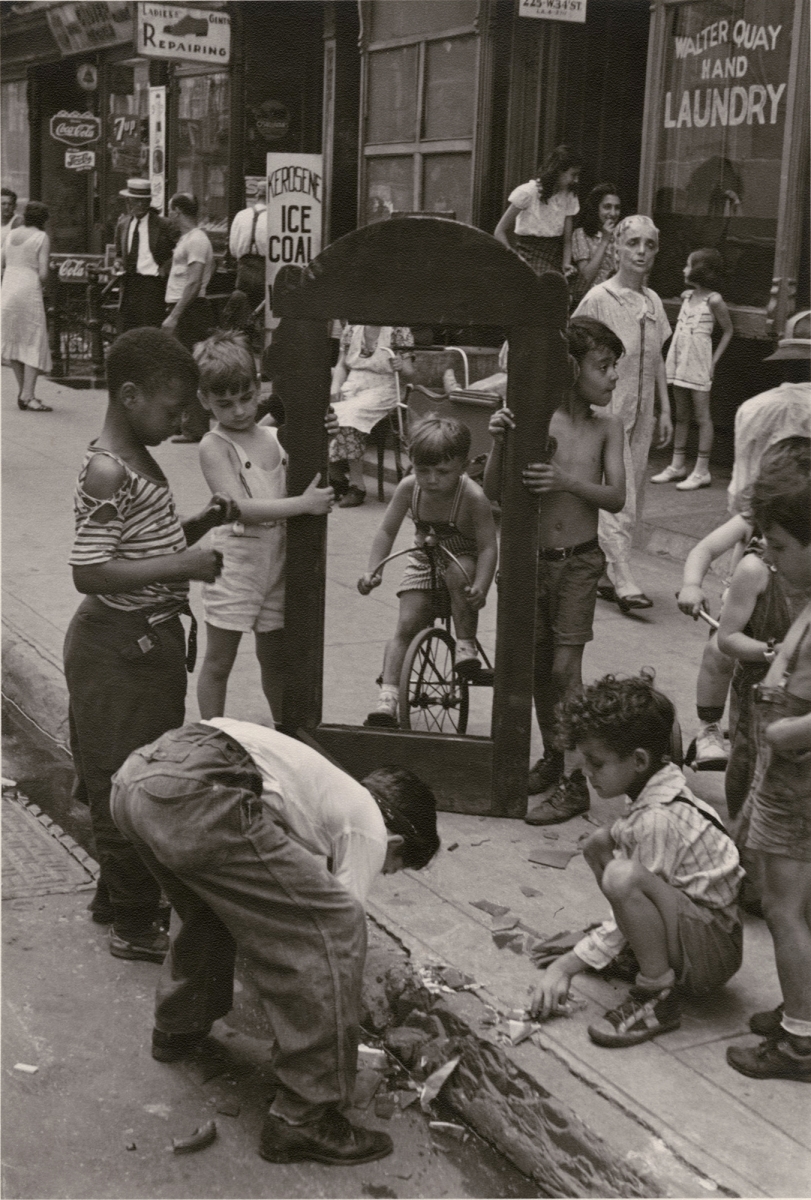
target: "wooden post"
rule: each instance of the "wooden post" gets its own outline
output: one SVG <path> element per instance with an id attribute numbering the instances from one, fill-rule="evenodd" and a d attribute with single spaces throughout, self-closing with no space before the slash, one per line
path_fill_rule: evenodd
<path id="1" fill-rule="evenodd" d="M 292 734 L 300 727 L 313 730 L 320 722 L 322 712 L 327 518 L 307 515 L 287 521 L 287 544 L 285 634 L 287 671 L 283 703 L 283 727 Z M 284 319 L 273 333 L 273 345 L 277 350 L 280 375 L 274 383 L 285 406 L 285 446 L 289 457 L 288 492 L 291 496 L 301 494 L 319 470 L 325 485 L 327 468 L 327 440 L 324 423 L 330 392 L 330 363 L 327 321 Z"/>
<path id="2" fill-rule="evenodd" d="M 105 364 L 101 329 L 102 325 L 99 277 L 97 270 L 92 264 L 88 266 L 87 303 L 87 327 L 90 344 L 91 358 L 91 378 L 93 386 L 103 386 L 105 375 Z"/>
<path id="3" fill-rule="evenodd" d="M 536 572 L 538 537 L 537 500 L 523 487 L 522 472 L 527 463 L 540 461 L 545 454 L 550 418 L 558 404 L 565 377 L 566 350 L 558 325 L 541 327 L 515 326 L 510 332 L 507 402 L 516 419 L 516 432 L 506 438 L 502 485 L 502 518 L 492 734 L 493 740 L 493 816 L 523 817 L 526 809 L 532 711 Z"/>

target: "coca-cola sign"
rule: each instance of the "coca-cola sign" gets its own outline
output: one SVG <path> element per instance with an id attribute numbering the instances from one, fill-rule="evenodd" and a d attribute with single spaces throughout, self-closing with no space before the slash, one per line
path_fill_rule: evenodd
<path id="1" fill-rule="evenodd" d="M 101 119 L 89 112 L 81 113 L 75 111 L 71 112 L 61 110 L 50 118 L 50 131 L 52 138 L 72 147 L 79 147 L 98 141 L 101 134 Z"/>
<path id="2" fill-rule="evenodd" d="M 55 270 L 61 282 L 74 284 L 87 283 L 89 278 L 88 273 L 88 267 L 92 267 L 99 272 L 104 273 L 104 256 L 92 254 L 68 254 L 56 253 L 50 255 L 50 268 Z"/>

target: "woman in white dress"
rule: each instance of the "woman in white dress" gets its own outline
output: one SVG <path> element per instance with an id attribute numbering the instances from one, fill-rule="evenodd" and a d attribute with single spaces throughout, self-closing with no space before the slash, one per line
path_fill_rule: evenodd
<path id="1" fill-rule="evenodd" d="M 50 215 L 45 205 L 32 201 L 25 206 L 23 225 L 9 231 L 2 252 L 2 286 L 0 290 L 0 309 L 2 313 L 2 359 L 13 367 L 19 390 L 17 405 L 22 410 L 36 412 L 51 412 L 51 408 L 35 398 L 37 375 L 52 368 L 42 290 L 48 276 L 50 241 L 43 228 Z"/>

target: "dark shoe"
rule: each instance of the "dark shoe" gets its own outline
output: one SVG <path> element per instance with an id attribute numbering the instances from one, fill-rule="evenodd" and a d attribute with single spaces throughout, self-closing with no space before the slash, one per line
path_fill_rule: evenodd
<path id="1" fill-rule="evenodd" d="M 634 983 L 640 970 L 636 956 L 629 943 L 599 972 L 602 977 L 607 980 L 614 978 L 629 983 Z"/>
<path id="2" fill-rule="evenodd" d="M 388 696 L 380 696 L 375 709 L 369 712 L 364 723 L 366 727 L 399 728 L 398 713 L 398 704 L 396 698 Z"/>
<path id="3" fill-rule="evenodd" d="M 366 498 L 366 491 L 359 488 L 351 484 L 347 489 L 345 494 L 338 503 L 338 507 L 345 508 L 357 507 L 363 504 Z"/>
<path id="4" fill-rule="evenodd" d="M 146 933 L 137 937 L 126 939 L 117 934 L 114 929 L 110 929 L 110 952 L 114 957 L 130 960 L 139 960 L 162 963 L 168 951 L 170 938 L 155 925 Z"/>
<path id="5" fill-rule="evenodd" d="M 172 437 L 171 442 L 178 444 L 196 444 L 201 441 L 202 435 L 199 437 L 192 437 L 185 434 L 181 434 Z"/>
<path id="6" fill-rule="evenodd" d="M 158 1061 L 168 1063 L 178 1061 L 192 1053 L 208 1036 L 209 1030 L 198 1031 L 186 1033 L 167 1033 L 154 1027 L 152 1034 L 152 1044 L 151 1051 L 152 1057 Z"/>
<path id="7" fill-rule="evenodd" d="M 349 1165 L 362 1164 L 380 1159 L 392 1153 L 393 1145 L 391 1138 L 385 1133 L 354 1126 L 337 1110 L 329 1109 L 316 1122 L 294 1126 L 269 1113 L 263 1125 L 259 1153 L 267 1161 L 278 1163 L 314 1161 L 331 1165 Z"/>
<path id="8" fill-rule="evenodd" d="M 782 1003 L 773 1010 L 753 1014 L 749 1021 L 749 1029 L 754 1033 L 765 1038 L 777 1038 L 781 1036 L 784 1005 Z"/>
<path id="9" fill-rule="evenodd" d="M 23 399 L 18 397 L 18 406 L 25 411 L 34 412 L 43 412 L 48 413 L 53 411 L 51 406 L 46 405 L 34 398 L 28 401 L 21 400 Z"/>
<path id="10" fill-rule="evenodd" d="M 811 1082 L 811 1038 L 796 1038 L 786 1034 L 779 1040 L 768 1038 L 755 1047 L 729 1046 L 726 1053 L 727 1063 L 740 1073 L 752 1078 L 765 1079 L 775 1078 Z"/>
<path id="11" fill-rule="evenodd" d="M 114 911 L 111 902 L 98 901 L 95 897 L 88 906 L 93 922 L 102 925 L 111 925 L 114 919 Z"/>
<path id="12" fill-rule="evenodd" d="M 551 796 L 540 805 L 527 814 L 523 821 L 530 825 L 547 825 L 560 823 L 589 811 L 590 799 L 585 777 L 580 769 L 575 769 L 569 777 L 564 776 Z"/>
<path id="13" fill-rule="evenodd" d="M 597 590 L 597 594 L 599 598 L 612 603 L 617 601 L 617 596 L 614 587 L 610 584 L 598 584 Z"/>
<path id="14" fill-rule="evenodd" d="M 478 657 L 472 657 L 459 660 L 455 662 L 455 673 L 459 679 L 470 682 L 478 678 L 482 670 L 482 663 Z"/>
<path id="15" fill-rule="evenodd" d="M 593 1042 L 604 1047 L 617 1048 L 635 1045 L 680 1027 L 681 1007 L 676 991 L 671 987 L 663 988 L 660 992 L 652 993 L 633 986 L 625 1002 L 588 1026 L 588 1033 Z"/>
<path id="16" fill-rule="evenodd" d="M 528 795 L 534 795 L 542 793 L 559 784 L 564 772 L 564 755 L 545 752 L 542 758 L 538 759 L 530 770 L 528 778 Z"/>
<path id="17" fill-rule="evenodd" d="M 623 614 L 627 614 L 634 610 L 653 608 L 653 601 L 643 593 L 636 593 L 631 595 L 622 597 L 617 595 L 616 600 L 617 604 Z"/>

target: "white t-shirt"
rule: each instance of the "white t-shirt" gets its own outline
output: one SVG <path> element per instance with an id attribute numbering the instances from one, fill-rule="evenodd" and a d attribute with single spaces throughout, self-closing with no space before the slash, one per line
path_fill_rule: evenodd
<path id="1" fill-rule="evenodd" d="M 279 817 L 294 839 L 315 855 L 331 860 L 332 874 L 361 904 L 365 904 L 371 884 L 383 868 L 387 847 L 387 828 L 376 802 L 366 789 L 312 748 L 271 728 L 224 717 L 202 722 L 224 731 L 242 745 L 251 756 L 263 779 L 263 802 Z"/>
<path id="2" fill-rule="evenodd" d="M 203 298 L 214 270 L 213 248 L 208 236 L 199 227 L 190 230 L 180 238 L 175 247 L 173 255 L 171 269 L 168 277 L 165 297 L 166 303 L 176 303 L 182 296 L 188 281 L 188 268 L 191 263 L 199 262 L 203 264 L 202 284 L 198 296 Z"/>
<path id="3" fill-rule="evenodd" d="M 766 449 L 777 441 L 790 436 L 811 436 L 811 382 L 786 382 L 744 402 L 736 411 L 734 435 L 734 467 L 728 490 L 728 509 L 731 514 L 750 515 L 752 486 L 759 470 L 761 457 Z"/>
<path id="4" fill-rule="evenodd" d="M 237 213 L 232 223 L 229 238 L 229 249 L 232 256 L 236 259 L 252 253 L 266 257 L 268 248 L 267 207 L 263 202 L 244 209 Z M 258 210 L 258 215 L 254 232 L 254 215 Z M 250 249 L 255 240 L 255 250 Z"/>
<path id="5" fill-rule="evenodd" d="M 536 180 L 532 180 L 518 186 L 508 197 L 509 203 L 521 210 L 517 216 L 515 226 L 516 236 L 558 237 L 564 233 L 565 217 L 576 215 L 580 208 L 578 199 L 575 193 L 570 191 L 554 193 L 545 203 L 541 201 Z"/>

